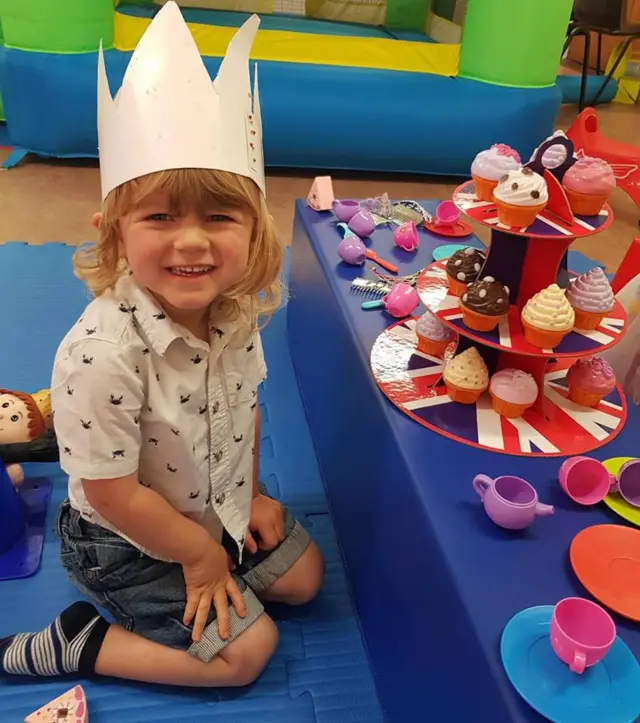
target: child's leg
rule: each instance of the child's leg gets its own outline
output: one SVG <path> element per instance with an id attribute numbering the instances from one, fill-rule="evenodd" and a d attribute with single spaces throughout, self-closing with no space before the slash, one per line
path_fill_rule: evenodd
<path id="1" fill-rule="evenodd" d="M 89 602 L 78 602 L 69 607 L 47 628 L 39 633 L 15 635 L 0 641 L 0 672 L 11 675 L 53 676 L 78 672 L 84 675 L 95 674 L 153 683 L 203 687 L 247 685 L 256 679 L 271 658 L 277 644 L 277 631 L 273 622 L 265 615 L 261 615 L 253 624 L 209 662 L 205 662 L 186 651 L 167 647 L 127 631 L 117 625 L 110 625 Z"/>
<path id="2" fill-rule="evenodd" d="M 245 556 L 242 564 L 236 571 L 263 601 L 280 602 L 292 605 L 300 605 L 308 603 L 316 597 L 322 585 L 324 576 L 324 560 L 318 547 L 310 538 L 304 527 L 285 509 L 285 540 L 273 550 L 260 550 L 252 555 L 245 550 Z"/>

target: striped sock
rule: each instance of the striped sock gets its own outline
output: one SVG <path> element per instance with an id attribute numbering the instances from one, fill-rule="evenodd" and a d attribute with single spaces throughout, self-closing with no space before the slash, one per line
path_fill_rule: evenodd
<path id="1" fill-rule="evenodd" d="M 93 674 L 96 660 L 109 626 L 108 622 L 102 618 L 94 606 L 87 602 L 77 602 L 66 609 L 43 631 L 36 633 L 22 633 L 0 640 L 0 674 L 43 676 L 53 676 L 79 672 L 86 674 Z"/>

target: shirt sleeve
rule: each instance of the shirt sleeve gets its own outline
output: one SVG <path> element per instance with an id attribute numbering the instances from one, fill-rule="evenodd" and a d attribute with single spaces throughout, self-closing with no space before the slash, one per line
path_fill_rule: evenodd
<path id="1" fill-rule="evenodd" d="M 260 332 L 256 331 L 253 336 L 253 340 L 255 351 L 256 362 L 258 370 L 258 384 L 262 383 L 267 377 L 267 368 Z"/>
<path id="2" fill-rule="evenodd" d="M 145 384 L 130 357 L 130 353 L 112 342 L 98 339 L 84 339 L 70 347 L 54 364 L 51 393 L 55 431 L 57 436 L 61 466 L 68 475 L 88 479 L 113 479 L 134 473 L 138 468 L 141 444 L 140 413 L 145 401 Z"/>

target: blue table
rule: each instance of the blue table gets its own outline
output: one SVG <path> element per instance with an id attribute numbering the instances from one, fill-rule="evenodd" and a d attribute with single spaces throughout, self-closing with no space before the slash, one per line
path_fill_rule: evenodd
<path id="1" fill-rule="evenodd" d="M 521 700 L 505 675 L 499 655 L 499 641 L 504 626 L 515 613 L 530 606 L 552 604 L 569 595 L 589 596 L 572 572 L 567 553 L 573 537 L 586 526 L 607 522 L 626 524 L 602 505 L 595 509 L 580 508 L 563 495 L 556 478 L 561 459 L 525 458 L 496 454 L 462 445 L 419 426 L 389 403 L 376 386 L 369 369 L 369 351 L 375 339 L 393 320 L 378 311 L 361 311 L 361 297 L 350 294 L 350 281 L 363 271 L 340 263 L 335 250 L 340 238 L 331 213 L 315 213 L 299 200 L 295 212 L 288 326 L 291 352 L 329 499 L 332 514 L 386 715 L 390 723 L 538 723 L 544 719 Z M 539 519 L 524 533 L 511 534 L 493 525 L 485 515 L 470 482 L 479 471 L 489 475 L 514 474 L 528 479 L 536 488 L 542 501 L 556 506 L 556 515 Z M 419 254 L 412 256 L 393 248 L 390 230 L 377 229 L 371 247 L 384 258 L 397 261 L 402 275 L 430 264 L 433 248 L 448 241 L 422 231 Z M 640 434 L 640 410 L 631 404 L 626 426 L 615 440 L 592 454 L 599 459 L 638 453 Z M 613 615 L 621 636 L 640 659 L 640 626 Z M 426 209 L 433 212 L 438 202 L 425 202 Z"/>

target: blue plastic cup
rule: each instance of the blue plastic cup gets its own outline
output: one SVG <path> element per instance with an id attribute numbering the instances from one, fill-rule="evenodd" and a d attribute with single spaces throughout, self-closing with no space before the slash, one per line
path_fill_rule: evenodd
<path id="1" fill-rule="evenodd" d="M 13 485 L 4 464 L 0 460 L 0 554 L 4 554 L 18 542 L 24 533 L 26 525 L 26 518 L 24 505 Z"/>

